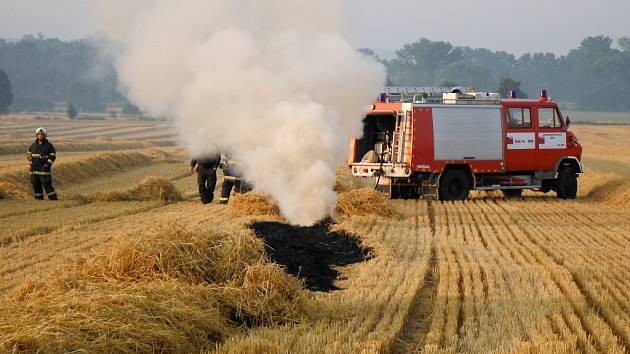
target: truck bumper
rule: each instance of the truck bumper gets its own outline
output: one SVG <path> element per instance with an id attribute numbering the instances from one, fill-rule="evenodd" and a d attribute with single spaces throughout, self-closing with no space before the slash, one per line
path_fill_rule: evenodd
<path id="1" fill-rule="evenodd" d="M 350 165 L 350 167 L 353 175 L 357 177 L 377 177 L 380 175 L 381 177 L 398 178 L 407 178 L 411 176 L 412 172 L 411 168 L 407 166 L 401 165 L 388 164 L 370 163 L 358 163 Z"/>

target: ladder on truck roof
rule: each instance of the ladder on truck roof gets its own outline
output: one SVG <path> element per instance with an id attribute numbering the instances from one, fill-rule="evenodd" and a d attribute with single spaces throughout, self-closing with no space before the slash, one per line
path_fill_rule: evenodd
<path id="1" fill-rule="evenodd" d="M 451 92 L 454 89 L 450 87 L 409 87 L 395 86 L 393 87 L 386 87 L 381 90 L 381 94 L 385 94 L 388 102 L 393 102 L 414 103 L 422 99 L 428 100 L 432 99 L 441 100 L 443 93 Z"/>
<path id="2" fill-rule="evenodd" d="M 496 105 L 501 104 L 501 99 L 500 94 L 487 92 L 475 92 L 473 88 L 469 88 L 461 86 L 455 87 L 386 87 L 381 90 L 381 100 L 391 103 L 437 104 L 455 104 L 478 105 Z"/>

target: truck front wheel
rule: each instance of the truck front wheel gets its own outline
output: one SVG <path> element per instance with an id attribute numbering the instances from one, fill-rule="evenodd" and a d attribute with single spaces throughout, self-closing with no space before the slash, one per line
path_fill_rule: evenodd
<path id="1" fill-rule="evenodd" d="M 439 193 L 440 200 L 448 201 L 457 200 L 463 200 L 467 199 L 472 186 L 471 180 L 466 173 L 458 169 L 451 169 L 444 174 L 440 182 Z"/>
<path id="2" fill-rule="evenodd" d="M 578 184 L 577 179 L 577 175 L 575 171 L 572 166 L 568 166 L 563 168 L 559 171 L 556 185 L 556 191 L 558 198 L 565 199 L 575 199 L 577 195 Z"/>

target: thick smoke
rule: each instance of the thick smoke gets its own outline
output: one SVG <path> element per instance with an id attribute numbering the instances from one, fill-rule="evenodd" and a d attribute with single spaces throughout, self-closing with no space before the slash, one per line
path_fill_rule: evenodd
<path id="1" fill-rule="evenodd" d="M 117 57 L 116 67 L 125 92 L 133 102 L 151 114 L 174 117 L 181 142 L 194 156 L 218 150 L 229 150 L 240 163 L 247 179 L 253 182 L 256 189 L 273 197 L 288 220 L 294 224 L 309 225 L 331 214 L 336 202 L 334 169 L 346 161 L 350 137 L 361 135 L 361 121 L 366 109 L 384 82 L 385 72 L 381 65 L 355 51 L 341 35 L 337 1 L 285 0 L 256 1 L 184 0 L 143 0 L 134 2 L 112 1 L 102 2 L 98 12 L 108 38 L 123 46 Z"/>

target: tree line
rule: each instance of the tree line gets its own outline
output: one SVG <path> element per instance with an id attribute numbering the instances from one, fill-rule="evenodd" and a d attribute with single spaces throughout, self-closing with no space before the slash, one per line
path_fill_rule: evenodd
<path id="1" fill-rule="evenodd" d="M 102 59 L 97 48 L 99 43 L 92 39 L 86 39 L 75 41 L 63 41 L 58 39 L 46 38 L 40 34 L 36 36 L 28 35 L 17 41 L 0 40 L 0 68 L 8 77 L 12 94 L 11 112 L 33 112 L 50 111 L 60 107 L 64 109 L 72 103 L 78 110 L 93 112 L 105 112 L 107 103 L 124 101 L 124 98 L 118 93 L 116 74 L 112 64 Z M 1 85 L 0 92 L 4 92 Z M 0 73 L 0 86 L 2 81 Z"/>
<path id="2" fill-rule="evenodd" d="M 525 54 L 519 57 L 504 51 L 492 51 L 487 49 L 453 46 L 450 42 L 434 41 L 425 38 L 405 45 L 396 52 L 396 57 L 389 60 L 380 59 L 370 49 L 361 49 L 365 54 L 373 55 L 388 68 L 388 86 L 432 86 L 469 85 L 484 91 L 500 91 L 505 95 L 511 89 L 518 89 L 521 96 L 535 97 L 542 88 L 548 89 L 554 99 L 570 109 L 594 111 L 630 111 L 630 49 L 630 37 L 622 37 L 613 47 L 613 40 L 606 36 L 586 37 L 577 48 L 562 56 L 551 53 L 541 53 Z M 104 112 L 108 103 L 125 102 L 125 98 L 117 91 L 117 78 L 112 63 L 103 60 L 99 55 L 97 41 L 90 39 L 69 42 L 39 36 L 24 36 L 19 42 L 0 39 L 0 113 L 9 106 L 12 111 L 48 111 L 54 109 L 60 102 L 71 103 L 81 111 Z"/>
<path id="3" fill-rule="evenodd" d="M 423 38 L 416 42 L 404 45 L 392 60 L 381 60 L 388 69 L 388 84 L 398 86 L 421 86 L 462 84 L 474 86 L 477 90 L 509 92 L 509 85 L 513 89 L 520 89 L 521 94 L 536 98 L 541 89 L 545 88 L 549 90 L 555 100 L 572 109 L 591 111 L 630 111 L 630 62 L 630 37 L 623 37 L 616 42 L 619 49 L 613 47 L 613 40 L 606 36 L 586 37 L 578 48 L 571 50 L 567 55 L 557 56 L 552 53 L 543 53 L 525 54 L 519 57 L 504 51 L 493 51 L 481 48 L 457 47 L 448 42 L 434 41 Z M 374 53 L 369 50 L 365 50 L 369 55 Z"/>

